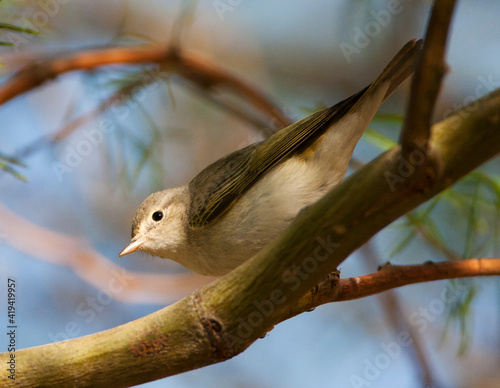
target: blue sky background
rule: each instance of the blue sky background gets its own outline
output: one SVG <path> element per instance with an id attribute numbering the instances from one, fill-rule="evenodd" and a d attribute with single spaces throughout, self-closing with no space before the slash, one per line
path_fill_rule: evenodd
<path id="1" fill-rule="evenodd" d="M 167 88 L 164 83 L 149 91 L 139 106 L 131 107 L 125 120 L 113 111 L 90 121 L 63 143 L 25 159 L 28 184 L 0 173 L 0 204 L 24 219 L 51 230 L 80 239 L 108 259 L 132 271 L 152 273 L 187 273 L 174 263 L 141 255 L 132 255 L 119 259 L 118 254 L 129 240 L 131 220 L 139 204 L 153 190 L 185 184 L 206 165 L 233 150 L 259 139 L 259 135 L 246 123 L 214 107 L 173 79 Z M 394 13 L 389 1 L 234 1 L 199 1 L 182 37 L 183 47 L 206 57 L 264 91 L 293 119 L 299 119 L 321 104 L 331 104 L 354 93 L 372 81 L 399 48 L 410 39 L 423 37 L 429 9 L 429 1 L 400 0 Z M 368 387 L 421 387 L 419 371 L 407 347 L 392 357 L 387 350 L 400 334 L 390 328 L 376 296 L 360 300 L 326 305 L 281 324 L 242 354 L 226 362 L 147 384 L 151 387 L 355 387 L 356 377 L 364 378 Z M 103 306 L 88 323 L 78 312 L 78 306 L 89 298 L 96 298 L 101 290 L 85 281 L 69 266 L 55 265 L 10 245 L 10 224 L 0 221 L 0 288 L 5 290 L 8 276 L 17 280 L 18 346 L 22 348 L 54 342 L 73 321 L 79 336 L 94 333 L 137 319 L 164 307 L 159 303 L 127 303 L 118 297 Z M 50 12 L 38 5 L 11 8 L 12 1 L 0 3 L 0 21 L 32 20 L 37 13 L 48 14 L 48 22 L 34 38 L 23 37 L 14 48 L 0 47 L 0 63 L 4 63 L 3 75 L 33 55 L 100 46 L 149 42 L 168 42 L 180 11 L 180 1 L 92 1 L 60 4 Z M 477 294 L 468 323 L 472 334 L 466 354 L 457 356 L 461 332 L 452 324 L 445 343 L 440 342 L 447 315 L 439 309 L 440 295 L 448 285 L 442 281 L 406 287 L 397 291 L 407 320 L 422 316 L 422 308 L 432 312 L 421 332 L 423 346 L 440 387 L 492 387 L 499 383 L 500 339 L 500 296 L 498 279 L 476 279 Z M 0 107 L 1 153 L 12 154 L 41 135 L 51 133 L 90 110 L 112 92 L 113 82 L 130 74 L 117 65 L 94 73 L 69 73 Z M 450 33 L 447 60 L 450 66 L 436 111 L 436 121 L 468 101 L 500 86 L 500 2 L 485 1 L 459 1 Z M 54 171 L 55 162 L 64 163 L 70 149 L 77 149 L 87 131 L 95 129 L 103 116 L 112 120 L 116 128 L 71 171 L 60 176 Z M 133 184 L 124 179 L 123 164 L 133 171 L 140 159 L 131 138 L 147 143 L 156 129 L 160 135 L 153 148 L 154 163 L 149 163 Z M 418 240 L 390 261 L 409 264 L 444 258 Z M 383 262 L 403 235 L 400 223 L 374 237 L 372 247 Z M 439 226 L 449 245 L 461 252 L 464 242 L 460 234 L 445 229 L 450 223 L 460 231 L 465 221 L 443 212 Z M 341 266 L 343 277 L 372 272 L 359 252 L 354 254 Z M 376 32 L 359 51 L 346 58 L 341 44 L 356 45 L 356 35 L 370 27 Z M 385 113 L 402 114 L 408 84 L 380 109 Z M 368 161 L 381 151 L 362 140 L 354 154 L 359 160 Z M 397 140 L 398 124 L 378 124 L 385 133 Z M 386 358 L 390 363 L 370 376 L 367 366 Z M 6 311 L 6 293 L 0 293 L 0 311 Z M 6 351 L 7 336 L 0 336 L 0 351 Z M 498 174 L 498 162 L 492 162 L 486 167 Z M 31 244 L 29 234 L 25 234 L 26 244 Z M 217 8 L 226 3 L 225 13 Z M 385 22 L 376 21 L 385 14 Z"/>

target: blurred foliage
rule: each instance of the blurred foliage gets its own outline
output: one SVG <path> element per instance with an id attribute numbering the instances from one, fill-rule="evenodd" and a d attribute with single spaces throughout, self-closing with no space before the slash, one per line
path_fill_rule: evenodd
<path id="1" fill-rule="evenodd" d="M 1 19 L 8 17 L 9 19 L 7 23 L 5 20 L 0 20 L 0 32 L 5 31 L 11 31 L 17 33 L 27 34 L 32 35 L 38 35 L 38 32 L 33 29 L 26 26 L 20 26 L 19 22 L 26 24 L 26 20 L 23 16 L 23 14 L 20 10 L 25 4 L 26 6 L 25 2 L 17 1 L 4 1 L 0 0 L 0 9 L 7 9 L 8 11 L 5 15 L 2 13 Z M 14 46 L 14 43 L 10 41 L 5 41 L 0 38 L 0 46 Z"/>
<path id="2" fill-rule="evenodd" d="M 155 186 L 155 182 L 161 182 L 161 178 L 164 173 L 161 157 L 161 152 L 158 152 L 168 128 L 159 126 L 147 107 L 155 102 L 151 100 L 155 98 L 148 93 L 158 86 L 159 92 L 164 100 L 164 104 L 174 104 L 173 96 L 169 89 L 168 74 L 164 72 L 160 73 L 153 66 L 142 66 L 114 69 L 110 72 L 102 72 L 97 79 L 93 74 L 90 74 L 92 90 L 105 90 L 106 95 L 96 110 L 94 116 L 105 114 L 108 119 L 112 121 L 114 127 L 113 136 L 105 136 L 107 145 L 103 159 L 107 161 L 106 165 L 109 170 L 115 169 L 114 175 L 117 181 L 124 186 L 125 192 L 130 192 L 137 184 L 140 174 L 144 172 L 148 174 L 153 186 L 151 189 L 155 191 L 160 188 Z M 133 121 L 139 123 L 140 131 L 129 125 L 132 112 L 136 116 Z"/>
<path id="3" fill-rule="evenodd" d="M 441 344 L 443 344 L 446 338 L 448 331 L 447 329 L 454 323 L 458 325 L 460 330 L 461 338 L 458 350 L 458 355 L 463 355 L 466 351 L 470 342 L 471 336 L 471 328 L 472 322 L 470 322 L 472 314 L 473 300 L 477 292 L 477 288 L 473 284 L 473 279 L 454 279 L 452 282 L 456 288 L 456 283 L 464 283 L 457 288 L 465 287 L 464 292 L 458 293 L 458 297 L 449 304 L 448 312 L 441 338 Z"/>
<path id="4" fill-rule="evenodd" d="M 25 167 L 17 158 L 1 154 L 0 155 L 0 169 L 6 172 L 23 181 L 27 181 L 27 178 L 16 170 L 17 167 Z M 16 33 L 24 33 L 32 35 L 37 35 L 38 33 L 30 28 L 26 28 L 18 26 L 13 24 L 2 22 L 0 20 L 0 33 L 2 30 L 7 31 L 12 31 Z M 0 38 L 0 46 L 12 46 L 15 45 L 11 42 L 2 41 Z M 2 4 L 0 0 L 0 7 L 6 3 Z"/>
<path id="5" fill-rule="evenodd" d="M 452 261 L 469 258 L 485 257 L 497 254 L 500 241 L 500 176 L 482 168 L 471 173 L 459 182 L 394 223 L 391 227 L 399 229 L 402 236 L 388 257 L 392 259 L 401 254 L 412 244 L 422 243 L 432 248 L 441 258 Z M 447 331 L 453 322 L 460 327 L 461 339 L 458 351 L 460 355 L 465 352 L 470 338 L 470 324 L 468 320 L 471 315 L 472 303 L 477 292 L 478 282 L 473 279 L 460 279 L 453 282 L 460 282 L 465 289 L 447 305 L 447 317 L 442 336 L 442 342 L 446 337 Z M 365 132 L 363 139 L 382 151 L 386 151 L 398 143 L 394 140 L 369 127 Z M 377 114 L 374 121 L 389 126 L 393 124 L 402 125 L 403 116 Z"/>
<path id="6" fill-rule="evenodd" d="M 28 28 L 24 28 L 10 24 L 6 23 L 1 23 L 0 21 L 0 30 L 8 30 L 21 33 L 25 33 L 33 35 L 38 35 L 38 33 L 37 32 L 33 30 Z M 6 42 L 0 41 L 0 45 L 7 46 L 13 46 L 14 44 L 10 42 Z"/>
<path id="7" fill-rule="evenodd" d="M 0 169 L 1 169 L 6 172 L 23 181 L 27 181 L 27 178 L 16 170 L 17 167 L 27 167 L 23 164 L 17 159 L 13 157 L 5 155 L 0 153 Z"/>

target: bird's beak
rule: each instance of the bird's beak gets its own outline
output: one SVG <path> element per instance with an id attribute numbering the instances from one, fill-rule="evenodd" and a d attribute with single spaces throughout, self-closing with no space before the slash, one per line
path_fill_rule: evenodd
<path id="1" fill-rule="evenodd" d="M 124 249 L 120 252 L 119 257 L 135 252 L 139 250 L 140 250 L 141 246 L 146 240 L 146 236 L 144 235 L 139 238 L 134 241 L 133 241 Z"/>

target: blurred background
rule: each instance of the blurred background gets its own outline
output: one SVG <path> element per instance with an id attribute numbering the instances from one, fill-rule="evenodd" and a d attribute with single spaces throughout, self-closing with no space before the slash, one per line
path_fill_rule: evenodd
<path id="1" fill-rule="evenodd" d="M 252 112 L 253 122 L 226 107 L 245 105 L 225 90 L 203 90 L 167 68 L 156 74 L 154 65 L 114 65 L 65 74 L 0 106 L 0 157 L 6 171 L 0 171 L 0 289 L 6 290 L 7 278 L 15 278 L 19 349 L 95 333 L 142 317 L 174 302 L 208 281 L 167 260 L 136 254 L 117 258 L 129 240 L 132 217 L 143 199 L 153 191 L 185 184 L 204 167 L 229 152 L 264 138 L 263 128 L 278 128 L 277 123 Z M 180 49 L 199 55 L 266 95 L 292 122 L 353 94 L 371 82 L 406 41 L 423 37 L 431 5 L 430 1 L 316 1 L 312 2 L 223 0 L 175 1 L 9 1 L 0 2 L 0 22 L 33 29 L 39 34 L 0 30 L 0 41 L 14 46 L 0 46 L 1 75 L 3 83 L 17 70 L 44 57 L 56 57 L 98 47 L 178 42 Z M 500 387 L 500 279 L 479 278 L 468 281 L 427 283 L 405 287 L 382 295 L 324 306 L 280 324 L 242 354 L 226 362 L 146 384 L 150 387 L 417 387 Z M 455 187 L 384 230 L 340 266 L 342 278 L 374 272 L 381 263 L 416 264 L 426 261 L 499 256 L 499 160 L 493 160 Z M 437 121 L 500 86 L 500 4 L 496 1 L 458 1 L 451 27 L 447 55 L 449 67 L 435 115 Z M 353 168 L 373 158 L 398 139 L 409 83 L 405 83 L 383 107 L 356 149 Z M 0 352 L 7 351 L 7 336 L 0 336 Z M 0 296 L 1 311 L 7 311 L 7 296 Z M 68 133 L 56 141 L 47 141 L 56 133 Z M 107 103 L 116 95 L 120 101 L 110 107 Z M 153 73 L 155 82 L 141 81 Z"/>

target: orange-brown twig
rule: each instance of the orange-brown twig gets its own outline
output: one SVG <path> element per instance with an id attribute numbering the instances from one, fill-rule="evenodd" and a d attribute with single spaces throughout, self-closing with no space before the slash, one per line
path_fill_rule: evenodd
<path id="1" fill-rule="evenodd" d="M 290 317 L 312 309 L 326 303 L 357 299 L 380 293 L 395 288 L 417 283 L 440 280 L 470 277 L 487 276 L 500 276 L 500 258 L 477 258 L 464 260 L 459 262 L 428 262 L 423 264 L 402 266 L 390 265 L 383 266 L 378 272 L 357 277 L 338 279 L 333 274 L 324 280 L 313 290 L 303 296 L 290 312 Z"/>
<path id="2" fill-rule="evenodd" d="M 63 54 L 31 64 L 20 70 L 0 87 L 0 105 L 64 73 L 79 70 L 88 70 L 103 66 L 115 64 L 136 64 L 155 63 L 172 69 L 187 79 L 203 88 L 210 88 L 214 86 L 223 86 L 236 95 L 241 97 L 279 127 L 288 125 L 289 121 L 279 109 L 267 98 L 263 94 L 233 75 L 198 55 L 183 51 L 175 47 L 166 46 L 130 46 L 89 50 Z"/>

